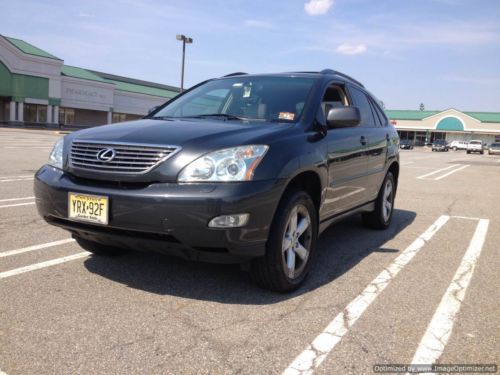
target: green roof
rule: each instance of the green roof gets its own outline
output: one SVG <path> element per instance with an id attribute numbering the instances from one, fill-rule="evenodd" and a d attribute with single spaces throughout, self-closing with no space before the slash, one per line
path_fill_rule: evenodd
<path id="1" fill-rule="evenodd" d="M 385 110 L 386 114 L 388 115 L 390 119 L 405 120 L 421 120 L 425 118 L 433 115 L 439 113 L 439 111 L 433 111 L 399 110 Z"/>
<path id="2" fill-rule="evenodd" d="M 58 60 L 62 60 L 47 52 L 22 40 L 10 37 L 3 36 L 3 37 L 23 53 L 32 55 L 42 57 Z"/>
<path id="3" fill-rule="evenodd" d="M 104 79 L 97 75 L 85 69 L 77 67 L 65 65 L 63 65 L 61 69 L 61 71 L 62 75 L 71 77 L 76 78 L 95 81 L 106 83 Z"/>
<path id="4" fill-rule="evenodd" d="M 172 98 L 178 94 L 178 89 L 173 87 L 126 78 L 93 71 L 77 67 L 71 66 L 63 65 L 61 72 L 64 76 L 67 76 L 82 79 L 95 81 L 112 84 L 114 85 L 116 90 L 137 93 L 168 98 Z"/>
<path id="5" fill-rule="evenodd" d="M 464 113 L 483 122 L 487 122 L 500 123 L 500 113 L 492 112 L 462 112 Z"/>
<path id="6" fill-rule="evenodd" d="M 172 98 L 178 94 L 178 92 L 163 89 L 149 86 L 132 83 L 111 79 L 106 78 L 105 81 L 114 84 L 116 90 L 143 94 L 168 98 Z"/>
<path id="7" fill-rule="evenodd" d="M 430 111 L 408 110 L 385 110 L 386 114 L 388 115 L 390 119 L 397 120 L 422 120 L 430 116 L 440 113 L 445 111 Z M 461 112 L 480 121 L 484 123 L 500 123 L 500 112 Z"/>

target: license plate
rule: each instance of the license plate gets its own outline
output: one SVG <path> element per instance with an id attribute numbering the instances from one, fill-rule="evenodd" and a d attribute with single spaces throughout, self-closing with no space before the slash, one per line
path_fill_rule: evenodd
<path id="1" fill-rule="evenodd" d="M 108 223 L 108 197 L 76 193 L 70 192 L 68 198 L 68 216 L 70 219 L 107 225 Z"/>

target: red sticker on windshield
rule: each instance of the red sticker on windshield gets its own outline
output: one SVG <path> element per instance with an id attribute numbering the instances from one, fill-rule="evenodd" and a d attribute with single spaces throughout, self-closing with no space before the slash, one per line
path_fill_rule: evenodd
<path id="1" fill-rule="evenodd" d="M 280 112 L 279 115 L 279 119 L 288 120 L 293 120 L 295 116 L 295 114 L 290 112 Z"/>

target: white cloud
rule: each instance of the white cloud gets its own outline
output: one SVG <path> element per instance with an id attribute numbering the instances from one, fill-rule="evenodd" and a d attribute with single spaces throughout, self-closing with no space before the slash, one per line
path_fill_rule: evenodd
<path id="1" fill-rule="evenodd" d="M 249 19 L 244 21 L 244 24 L 249 27 L 260 28 L 265 29 L 269 29 L 273 28 L 273 24 L 270 22 L 261 20 Z"/>
<path id="2" fill-rule="evenodd" d="M 309 0 L 304 4 L 304 8 L 306 12 L 307 13 L 313 16 L 326 14 L 333 4 L 333 0 Z"/>
<path id="3" fill-rule="evenodd" d="M 95 15 L 93 14 L 81 12 L 77 15 L 80 17 L 85 18 L 95 18 Z"/>
<path id="4" fill-rule="evenodd" d="M 337 52 L 346 55 L 354 55 L 361 54 L 367 51 L 367 48 L 365 44 L 356 44 L 344 43 L 339 45 L 336 49 Z"/>

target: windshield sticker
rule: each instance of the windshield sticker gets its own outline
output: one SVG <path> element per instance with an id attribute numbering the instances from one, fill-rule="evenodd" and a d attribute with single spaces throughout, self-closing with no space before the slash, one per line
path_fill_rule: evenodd
<path id="1" fill-rule="evenodd" d="M 279 115 L 279 119 L 288 120 L 294 120 L 295 114 L 290 112 L 280 112 Z"/>

